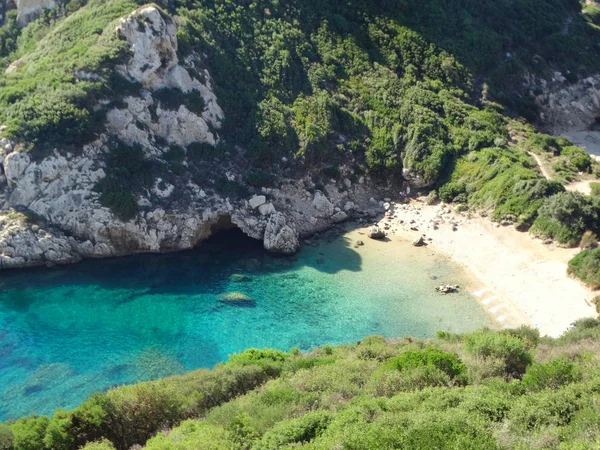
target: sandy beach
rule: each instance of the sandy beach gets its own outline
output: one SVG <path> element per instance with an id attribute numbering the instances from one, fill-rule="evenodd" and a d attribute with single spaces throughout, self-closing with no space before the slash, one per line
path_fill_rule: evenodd
<path id="1" fill-rule="evenodd" d="M 516 231 L 512 226 L 501 226 L 481 217 L 473 217 L 468 213 L 459 213 L 444 205 L 427 205 L 420 198 L 408 204 L 391 204 L 389 211 L 379 223 L 380 228 L 386 228 L 387 238 L 386 246 L 395 246 L 425 234 L 426 247 L 420 247 L 424 251 L 430 249 L 441 252 L 470 271 L 479 282 L 479 286 L 468 286 L 488 313 L 494 317 L 501 327 L 514 327 L 524 324 L 537 327 L 543 335 L 558 337 L 577 319 L 597 316 L 595 309 L 589 301 L 596 295 L 578 281 L 569 277 L 566 272 L 567 262 L 579 251 L 545 244 L 541 240 L 532 238 L 529 234 Z M 361 238 L 367 246 L 373 241 L 367 237 L 368 226 L 350 234 L 351 239 Z"/>

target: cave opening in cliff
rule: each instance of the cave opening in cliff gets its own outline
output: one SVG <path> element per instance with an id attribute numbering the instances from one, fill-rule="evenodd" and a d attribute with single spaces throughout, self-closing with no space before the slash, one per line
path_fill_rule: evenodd
<path id="1" fill-rule="evenodd" d="M 243 233 L 237 225 L 232 222 L 230 215 L 221 215 L 210 227 L 210 236 L 198 244 L 197 248 L 210 252 L 214 251 L 227 253 L 231 252 L 235 253 L 258 249 L 262 250 L 262 242 L 252 238 Z"/>
<path id="2" fill-rule="evenodd" d="M 592 123 L 591 128 L 590 126 L 591 131 L 600 131 L 600 116 L 597 116 L 594 123 Z"/>

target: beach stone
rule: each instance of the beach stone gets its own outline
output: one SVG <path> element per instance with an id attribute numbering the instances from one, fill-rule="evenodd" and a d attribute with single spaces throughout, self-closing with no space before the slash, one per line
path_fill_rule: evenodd
<path id="1" fill-rule="evenodd" d="M 379 240 L 385 238 L 385 232 L 378 227 L 373 227 L 369 230 L 368 236 L 372 239 Z"/>
<path id="2" fill-rule="evenodd" d="M 416 247 L 420 247 L 426 245 L 425 241 L 423 237 L 424 236 L 419 236 L 412 241 L 412 245 Z"/>

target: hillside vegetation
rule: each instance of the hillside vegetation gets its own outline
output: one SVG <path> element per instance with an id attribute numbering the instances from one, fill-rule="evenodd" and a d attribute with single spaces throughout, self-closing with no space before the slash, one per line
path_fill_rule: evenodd
<path id="1" fill-rule="evenodd" d="M 26 417 L 0 426 L 0 448 L 7 450 L 128 449 L 137 444 L 152 450 L 331 448 L 372 449 L 555 449 L 570 450 L 596 448 L 600 443 L 600 320 L 584 319 L 559 339 L 540 338 L 536 330 L 525 328 L 499 332 L 482 330 L 460 336 L 441 332 L 435 340 L 402 339 L 388 340 L 373 335 L 355 344 L 317 348 L 309 353 L 251 349 L 232 356 L 213 370 L 200 370 L 156 381 L 115 388 L 95 395 L 73 411 L 56 411 L 52 417 Z"/>
<path id="2" fill-rule="evenodd" d="M 257 185 L 278 182 L 265 175 L 284 157 L 294 162 L 297 170 L 313 172 L 317 184 L 320 176 L 334 178 L 340 165 L 349 166 L 357 177 L 366 172 L 382 183 L 393 185 L 407 178 L 417 187 L 437 188 L 442 200 L 465 203 L 474 208 L 493 211 L 494 219 L 512 219 L 526 229 L 536 220 L 538 207 L 549 197 L 562 191 L 560 185 L 543 180 L 533 160 L 519 147 L 512 146 L 507 126 L 514 116 L 530 122 L 537 117 L 533 96 L 542 89 L 540 82 L 559 69 L 571 83 L 600 69 L 600 30 L 595 9 L 576 0 L 466 0 L 458 3 L 414 0 L 293 1 L 173 0 L 161 5 L 178 23 L 179 56 L 200 55 L 210 72 L 226 117 L 215 154 L 225 159 L 242 149 L 244 158 L 253 165 Z M 116 75 L 115 66 L 129 55 L 125 44 L 113 33 L 118 20 L 143 2 L 130 0 L 73 0 L 20 30 L 12 13 L 0 31 L 0 67 L 15 69 L 0 75 L 0 123 L 7 127 L 3 133 L 37 152 L 47 146 L 79 146 L 103 131 L 103 114 L 126 95 L 138 93 L 141 87 Z M 131 193 L 141 188 L 129 182 L 116 193 L 103 191 L 105 203 L 126 219 L 136 215 Z M 573 245 L 580 230 L 571 233 L 560 232 L 565 218 L 550 214 L 536 225 L 537 233 Z M 564 170 L 591 169 L 589 160 L 562 141 Z M 183 160 L 194 158 L 192 148 L 174 150 Z M 525 77 L 531 84 L 524 89 Z"/>

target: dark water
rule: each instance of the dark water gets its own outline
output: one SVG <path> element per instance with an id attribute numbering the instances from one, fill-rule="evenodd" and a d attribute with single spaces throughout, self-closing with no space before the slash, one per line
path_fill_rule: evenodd
<path id="1" fill-rule="evenodd" d="M 438 330 L 465 331 L 489 324 L 488 317 L 469 294 L 454 296 L 443 302 L 432 291 L 432 274 L 460 279 L 462 272 L 447 261 L 431 258 L 420 261 L 410 255 L 411 246 L 393 264 L 367 252 L 356 253 L 346 238 L 332 235 L 317 247 L 308 247 L 292 258 L 273 257 L 263 252 L 259 244 L 234 231 L 221 234 L 198 250 L 175 254 L 139 256 L 107 260 L 89 261 L 59 268 L 5 272 L 0 273 L 0 420 L 33 413 L 51 413 L 56 407 L 73 408 L 92 392 L 116 385 L 159 377 L 201 367 L 210 367 L 236 352 L 249 347 L 301 348 L 306 351 L 318 345 L 355 341 L 368 334 L 431 336 Z M 247 300 L 231 303 L 223 302 L 223 294 L 243 293 Z"/>

